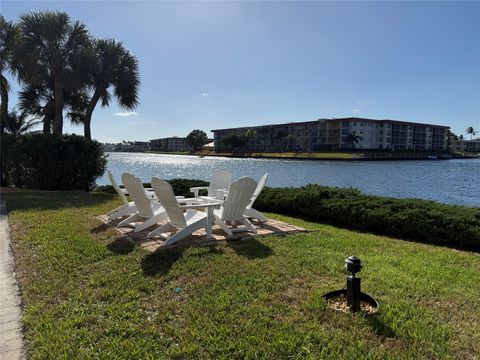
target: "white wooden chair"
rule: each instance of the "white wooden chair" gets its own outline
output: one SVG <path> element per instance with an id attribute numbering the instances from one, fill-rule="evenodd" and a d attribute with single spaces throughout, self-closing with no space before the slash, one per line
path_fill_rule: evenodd
<path id="1" fill-rule="evenodd" d="M 230 184 L 232 180 L 232 175 L 228 172 L 224 170 L 219 170 L 214 173 L 209 185 L 204 187 L 193 187 L 189 189 L 194 195 L 197 199 L 199 196 L 199 190 L 207 190 L 208 192 L 207 197 L 223 200 L 225 196 L 225 192 L 228 191 Z"/>
<path id="2" fill-rule="evenodd" d="M 171 185 L 165 181 L 155 177 L 151 181 L 152 188 L 160 202 L 165 209 L 168 216 L 168 222 L 149 233 L 147 237 L 150 238 L 159 235 L 166 238 L 164 246 L 170 245 L 183 238 L 190 235 L 195 231 L 201 228 L 205 228 L 207 225 L 207 214 L 193 209 L 188 209 L 184 213 L 182 208 L 187 206 L 180 206 L 177 199 L 175 197 Z M 162 235 L 167 232 L 173 233 L 169 238 Z M 187 202 L 188 198 L 183 201 Z"/>
<path id="3" fill-rule="evenodd" d="M 134 232 L 139 232 L 155 224 L 160 221 L 168 219 L 164 208 L 157 202 L 153 202 L 147 195 L 143 187 L 142 181 L 133 175 L 125 172 L 122 176 L 122 182 L 136 206 L 136 212 L 118 224 L 118 227 L 131 226 L 133 222 L 143 221 L 141 224 L 135 225 Z"/>
<path id="4" fill-rule="evenodd" d="M 251 218 L 257 219 L 262 222 L 265 222 L 269 219 L 265 217 L 264 214 L 257 210 L 253 209 L 253 205 L 265 186 L 266 183 L 268 178 L 268 173 L 265 173 L 260 179 L 253 195 L 251 199 L 249 204 L 248 204 L 245 212 L 245 216 Z"/>
<path id="5" fill-rule="evenodd" d="M 106 171 L 108 175 L 111 183 L 113 187 L 117 193 L 120 197 L 123 204 L 107 213 L 109 220 L 116 219 L 128 215 L 134 214 L 137 210 L 135 205 L 133 201 L 129 203 L 124 193 L 109 170 Z"/>
<path id="6" fill-rule="evenodd" d="M 220 209 L 213 210 L 214 221 L 227 235 L 232 236 L 234 232 L 251 231 L 256 233 L 256 228 L 251 223 L 244 214 L 249 204 L 257 186 L 257 183 L 252 178 L 244 177 L 231 183 L 227 196 Z M 234 225 L 241 222 L 244 226 L 239 227 L 232 227 L 226 224 L 229 222 Z"/>

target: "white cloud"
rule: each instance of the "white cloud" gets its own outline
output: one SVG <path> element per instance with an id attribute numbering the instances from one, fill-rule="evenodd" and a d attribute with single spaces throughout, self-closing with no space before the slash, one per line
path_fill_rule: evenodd
<path id="1" fill-rule="evenodd" d="M 352 114 L 358 114 L 360 111 L 360 109 L 351 109 Z"/>
<path id="2" fill-rule="evenodd" d="M 127 111 L 125 112 L 119 112 L 112 114 L 115 116 L 125 117 L 129 117 L 138 115 L 138 113 L 134 111 Z"/>
<path id="3" fill-rule="evenodd" d="M 204 97 L 208 97 L 210 95 L 208 93 L 204 92 L 200 94 L 202 95 L 200 96 Z"/>

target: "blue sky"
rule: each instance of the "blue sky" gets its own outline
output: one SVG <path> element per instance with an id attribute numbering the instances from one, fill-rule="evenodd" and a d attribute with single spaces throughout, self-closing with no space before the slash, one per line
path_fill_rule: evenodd
<path id="1" fill-rule="evenodd" d="M 132 114 L 115 106 L 105 109 L 98 107 L 93 114 L 92 135 L 100 141 L 145 140 L 169 136 L 184 136 L 192 129 L 199 128 L 207 131 L 218 128 L 352 116 L 396 119 L 449 125 L 456 133 L 463 133 L 467 126 L 480 127 L 480 2 L 205 2 L 105 1 L 45 2 L 1 1 L 0 12 L 11 21 L 26 11 L 44 9 L 65 11 L 74 19 L 84 22 L 94 36 L 119 39 L 139 60 L 141 78 L 140 105 Z M 66 125 L 65 131 L 82 133 L 82 128 Z M 15 101 L 15 95 L 11 94 L 11 106 Z"/>

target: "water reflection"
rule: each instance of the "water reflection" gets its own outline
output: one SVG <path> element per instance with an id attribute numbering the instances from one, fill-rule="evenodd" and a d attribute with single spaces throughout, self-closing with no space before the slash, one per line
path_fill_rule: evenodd
<path id="1" fill-rule="evenodd" d="M 267 186 L 280 187 L 299 186 L 311 183 L 343 187 L 355 187 L 368 194 L 398 197 L 422 198 L 448 203 L 480 206 L 480 159 L 468 160 L 424 161 L 391 161 L 377 162 L 361 161 L 357 162 L 335 161 L 311 161 L 256 159 L 243 159 L 208 157 L 201 158 L 193 156 L 150 154 L 144 153 L 109 153 L 108 167 L 118 180 L 124 171 L 130 171 L 147 183 L 154 176 L 166 179 L 181 178 L 209 180 L 213 172 L 218 169 L 230 170 L 234 177 L 251 176 L 257 180 L 267 171 L 270 175 Z M 106 176 L 98 180 L 98 184 L 109 184 L 108 180 Z"/>

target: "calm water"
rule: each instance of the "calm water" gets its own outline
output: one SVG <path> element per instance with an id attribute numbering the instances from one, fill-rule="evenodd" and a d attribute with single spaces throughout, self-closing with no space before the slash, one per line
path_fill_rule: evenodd
<path id="1" fill-rule="evenodd" d="M 378 162 L 314 161 L 255 159 L 242 159 L 209 157 L 201 158 L 193 156 L 169 155 L 137 153 L 109 153 L 108 167 L 118 180 L 124 171 L 132 172 L 145 182 L 149 182 L 154 175 L 164 179 L 181 178 L 209 180 L 213 172 L 218 169 L 228 170 L 237 178 L 249 175 L 257 180 L 266 172 L 270 174 L 267 185 L 274 187 L 300 186 L 310 183 L 342 187 L 355 187 L 368 194 L 405 198 L 422 198 L 447 203 L 480 206 L 480 159 L 470 159 L 431 161 L 386 161 Z M 98 184 L 109 184 L 108 177 L 98 179 Z"/>

